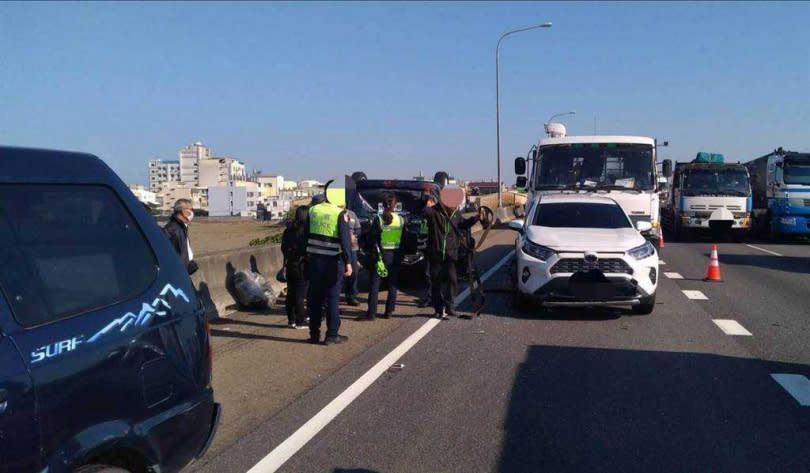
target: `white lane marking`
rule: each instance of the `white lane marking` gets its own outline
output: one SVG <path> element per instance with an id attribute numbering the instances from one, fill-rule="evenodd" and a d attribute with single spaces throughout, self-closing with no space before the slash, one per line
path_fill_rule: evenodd
<path id="1" fill-rule="evenodd" d="M 763 248 L 754 245 L 746 244 L 745 245 L 745 246 L 758 250 L 777 256 L 783 256 L 782 254 Z"/>
<path id="2" fill-rule="evenodd" d="M 278 469 L 346 408 L 376 380 L 435 327 L 441 322 L 437 319 L 430 319 L 376 364 L 314 416 L 249 470 L 248 473 L 272 473 Z M 481 276 L 482 281 L 486 280 L 515 255 L 511 252 Z M 455 298 L 456 305 L 460 303 L 469 296 L 469 287 Z"/>
<path id="3" fill-rule="evenodd" d="M 810 380 L 806 377 L 802 375 L 792 374 L 771 374 L 771 377 L 778 383 L 802 406 L 810 406 Z"/>
<path id="4" fill-rule="evenodd" d="M 682 275 L 680 273 L 674 272 L 664 272 L 664 274 L 667 278 L 672 279 L 684 279 Z"/>
<path id="5" fill-rule="evenodd" d="M 663 260 L 659 260 L 659 265 L 666 265 L 666 262 Z"/>
<path id="6" fill-rule="evenodd" d="M 743 336 L 752 336 L 752 333 L 743 327 L 740 323 L 735 320 L 729 319 L 714 319 L 712 320 L 726 335 Z"/>
<path id="7" fill-rule="evenodd" d="M 701 291 L 697 290 L 682 290 L 682 291 L 687 298 L 694 300 L 708 300 L 708 299 Z"/>

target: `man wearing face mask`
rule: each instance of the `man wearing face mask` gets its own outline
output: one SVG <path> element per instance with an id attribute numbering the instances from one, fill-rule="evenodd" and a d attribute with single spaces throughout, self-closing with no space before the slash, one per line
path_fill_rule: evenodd
<path id="1" fill-rule="evenodd" d="M 175 203 L 173 209 L 173 214 L 168 223 L 164 226 L 163 230 L 173 245 L 189 275 L 193 274 L 197 271 L 198 267 L 195 261 L 188 234 L 188 226 L 194 216 L 192 206 L 192 202 L 188 199 L 178 199 Z"/>

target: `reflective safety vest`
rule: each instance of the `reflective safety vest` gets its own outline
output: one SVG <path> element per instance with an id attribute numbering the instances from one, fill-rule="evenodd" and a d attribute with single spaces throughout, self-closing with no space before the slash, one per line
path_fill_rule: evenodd
<path id="1" fill-rule="evenodd" d="M 422 235 L 427 235 L 428 233 L 428 226 L 427 219 L 425 219 L 423 218 L 421 222 L 420 233 Z"/>
<path id="2" fill-rule="evenodd" d="M 381 240 L 381 248 L 384 250 L 395 250 L 400 248 L 403 231 L 404 220 L 399 214 L 392 214 L 392 221 L 390 225 L 385 224 L 382 216 L 378 216 L 382 231 Z"/>
<path id="3" fill-rule="evenodd" d="M 342 250 L 341 241 L 339 231 L 339 218 L 342 211 L 339 207 L 328 202 L 324 202 L 309 208 L 309 234 L 307 250 L 308 253 L 330 256 L 337 256 L 341 254 Z"/>

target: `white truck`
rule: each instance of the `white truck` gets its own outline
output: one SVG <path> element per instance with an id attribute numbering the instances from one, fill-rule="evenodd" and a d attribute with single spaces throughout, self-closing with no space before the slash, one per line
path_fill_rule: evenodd
<path id="1" fill-rule="evenodd" d="M 529 158 L 518 157 L 515 161 L 515 172 L 518 176 L 517 187 L 525 187 L 528 193 L 527 214 L 540 195 L 552 193 L 597 193 L 615 200 L 624 210 L 636 227 L 640 221 L 648 222 L 651 228 L 643 233 L 656 247 L 660 244 L 661 235 L 658 185 L 666 182 L 664 176 L 660 177 L 656 167 L 656 144 L 654 138 L 635 136 L 566 136 L 565 126 L 557 123 L 545 124 L 547 136 L 531 149 Z M 662 175 L 671 176 L 672 164 L 669 159 L 663 163 Z"/>
<path id="2" fill-rule="evenodd" d="M 717 237 L 733 237 L 738 240 L 749 233 L 751 226 L 751 190 L 748 173 L 744 165 L 737 163 L 726 163 L 722 154 L 698 153 L 694 161 L 687 163 L 676 163 L 674 171 L 672 189 L 662 207 L 662 215 L 663 223 L 673 240 L 679 241 L 694 233 L 710 233 Z"/>

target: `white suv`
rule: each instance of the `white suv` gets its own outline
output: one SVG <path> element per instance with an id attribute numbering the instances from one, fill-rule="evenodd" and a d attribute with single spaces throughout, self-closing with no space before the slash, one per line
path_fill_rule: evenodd
<path id="1" fill-rule="evenodd" d="M 521 234 L 516 243 L 516 305 L 525 306 L 528 300 L 538 301 L 544 306 L 575 306 L 630 305 L 635 314 L 649 314 L 653 311 L 658 278 L 658 256 L 654 247 L 639 233 L 650 229 L 650 222 L 639 221 L 636 229 L 621 207 L 612 199 L 594 194 L 547 194 L 539 197 L 530 207 L 525 222 L 517 219 L 508 225 Z"/>

